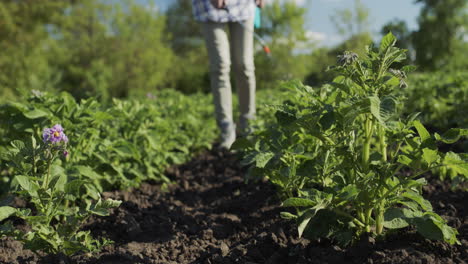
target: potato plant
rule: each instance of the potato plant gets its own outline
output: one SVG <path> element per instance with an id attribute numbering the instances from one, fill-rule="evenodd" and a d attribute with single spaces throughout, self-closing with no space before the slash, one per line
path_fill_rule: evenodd
<path id="1" fill-rule="evenodd" d="M 438 150 L 437 142 L 452 143 L 468 135 L 468 129 L 451 129 L 443 134 L 431 135 L 417 119 L 418 114 L 402 116 L 404 99 L 399 92 L 407 87 L 406 76 L 415 68 L 411 66 L 395 67 L 406 58 L 405 51 L 394 47 L 396 40 L 392 34 L 387 34 L 378 48 L 368 47 L 366 58 L 360 58 L 352 52 L 347 52 L 338 58 L 339 65 L 331 68 L 338 76 L 329 84 L 316 90 L 296 82 L 288 84 L 294 95 L 282 105 L 270 106 L 276 113 L 277 123 L 264 130 L 258 132 L 250 139 L 239 140 L 233 147 L 245 150 L 243 163 L 250 166 L 250 177 L 266 176 L 279 188 L 284 207 L 293 207 L 297 211 L 281 213 L 283 217 L 297 220 L 299 236 L 305 236 L 312 239 L 322 237 L 330 238 L 347 245 L 364 234 L 383 235 L 385 230 L 398 229 L 413 225 L 421 235 L 431 239 L 443 240 L 449 243 L 457 243 L 457 231 L 447 225 L 445 220 L 434 212 L 430 203 L 422 195 L 422 187 L 426 184 L 425 175 L 435 168 L 446 167 L 463 177 L 468 177 L 467 155 L 453 152 L 443 153 Z"/>
<path id="2" fill-rule="evenodd" d="M 92 215 L 107 216 L 109 209 L 119 206 L 121 202 L 110 199 L 104 201 L 99 198 L 95 202 L 87 201 L 80 201 L 83 194 L 83 189 L 86 189 L 85 181 L 81 179 L 75 179 L 66 174 L 59 157 L 66 159 L 69 155 L 68 138 L 59 124 L 53 127 L 45 129 L 43 133 L 43 143 L 38 145 L 33 135 L 29 142 L 13 141 L 8 149 L 7 156 L 20 174 L 15 176 L 13 181 L 17 195 L 31 204 L 31 208 L 16 208 L 9 206 L 0 206 L 0 222 L 13 216 L 22 219 L 30 226 L 31 231 L 23 231 L 14 227 L 11 221 L 6 221 L 0 228 L 0 235 L 10 236 L 24 243 L 25 248 L 50 254 L 56 254 L 72 255 L 78 252 L 91 252 L 98 251 L 103 246 L 111 242 L 105 239 L 101 241 L 93 238 L 89 231 L 80 231 L 84 222 Z"/>
<path id="3" fill-rule="evenodd" d="M 216 134 L 215 120 L 211 117 L 211 104 L 209 97 L 195 94 L 189 97 L 174 91 L 164 90 L 144 99 L 120 100 L 114 99 L 110 105 L 105 105 L 92 98 L 82 100 L 78 102 L 68 93 L 53 94 L 34 91 L 23 100 L 16 102 L 9 102 L 0 106 L 0 131 L 4 132 L 0 140 L 0 159 L 7 164 L 10 160 L 2 154 L 12 140 L 28 140 L 31 134 L 40 135 L 42 127 L 59 122 L 66 128 L 71 140 L 69 162 L 64 166 L 68 174 L 89 182 L 87 186 L 89 198 L 98 199 L 94 194 L 106 190 L 133 187 L 138 186 L 142 181 L 150 179 L 165 183 L 170 181 L 164 175 L 164 170 L 172 164 L 185 162 L 194 152 L 211 146 Z M 3 176 L 4 188 L 3 192 L 7 191 L 11 177 Z M 0 172 L 12 170 L 0 164 Z"/>

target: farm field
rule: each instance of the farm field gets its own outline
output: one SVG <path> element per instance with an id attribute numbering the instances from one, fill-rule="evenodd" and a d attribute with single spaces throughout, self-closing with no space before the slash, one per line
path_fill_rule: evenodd
<path id="1" fill-rule="evenodd" d="M 450 225 L 459 229 L 461 245 L 454 245 L 422 239 L 412 229 L 388 235 L 385 241 L 365 238 L 353 247 L 341 248 L 328 241 L 309 241 L 297 238 L 297 232 L 290 222 L 277 217 L 281 210 L 279 201 L 275 196 L 275 188 L 267 182 L 245 185 L 243 179 L 245 171 L 239 167 L 239 162 L 235 155 L 211 151 L 202 153 L 186 164 L 169 168 L 166 175 L 175 181 L 168 191 L 162 191 L 161 186 L 152 182 L 145 183 L 139 188 L 135 190 L 107 192 L 103 196 L 121 200 L 123 204 L 108 217 L 97 218 L 90 220 L 86 227 L 92 230 L 93 234 L 105 236 L 115 241 L 114 245 L 107 246 L 102 252 L 91 257 L 81 254 L 72 258 L 77 263 L 275 263 L 457 263 L 462 263 L 467 259 L 468 235 L 468 218 L 465 204 L 467 192 L 451 191 L 448 184 L 432 178 L 429 185 L 424 188 L 424 196 L 428 198 L 434 206 L 436 212 L 448 220 Z M 2 243 L 0 262 L 8 263 L 40 263 L 40 259 L 28 250 L 22 250 L 20 243 L 5 239 Z M 44 258 L 43 263 L 51 263 L 49 258 Z"/>
<path id="2" fill-rule="evenodd" d="M 247 168 L 241 165 L 243 155 L 206 149 L 215 138 L 214 124 L 203 129 L 212 132 L 203 134 L 205 138 L 191 141 L 183 141 L 187 146 L 199 141 L 190 151 L 176 159 L 172 157 L 181 151 L 166 149 L 167 154 L 156 178 L 152 177 L 138 179 L 141 183 L 134 185 L 122 184 L 128 181 L 124 178 L 111 184 L 102 184 L 102 198 L 123 201 L 118 208 L 110 209 L 110 216 L 93 216 L 81 225 L 84 230 L 90 230 L 93 237 L 103 237 L 115 242 L 103 247 L 101 252 L 74 254 L 68 261 L 75 263 L 400 263 L 463 263 L 467 258 L 467 246 L 468 218 L 464 204 L 466 193 L 463 183 L 454 188 L 453 183 L 455 179 L 441 178 L 436 174 L 427 174 L 428 185 L 424 186 L 422 194 L 433 205 L 434 211 L 447 221 L 448 225 L 457 229 L 459 244 L 451 245 L 447 243 L 425 239 L 412 228 L 389 232 L 379 237 L 363 236 L 351 246 L 341 246 L 329 239 L 310 240 L 298 237 L 297 228 L 293 221 L 280 218 L 280 214 L 284 209 L 278 187 L 265 178 L 246 183 Z M 53 255 L 41 253 L 37 254 L 23 248 L 22 243 L 5 237 L 1 243 L 0 263 L 58 263 L 65 260 Z M 276 90 L 259 92 L 260 109 L 256 127 L 260 131 L 276 121 L 270 106 L 280 104 L 284 98 L 294 98 L 289 87 Z M 171 106 L 171 98 L 189 105 L 194 101 L 211 100 L 198 95 L 186 97 L 176 93 L 155 93 L 156 98 L 164 98 L 164 105 Z M 22 119 L 17 115 L 29 116 L 4 106 L 4 115 L 14 115 L 16 122 L 29 120 L 34 127 L 44 123 L 58 113 L 47 116 Z M 190 124 L 200 130 L 199 124 L 206 124 L 205 120 L 210 118 L 207 111 L 199 109 L 198 113 L 206 116 Z M 28 226 L 23 220 L 15 219 L 13 223 L 17 229 L 28 230 Z M 466 152 L 466 140 L 448 149 Z M 19 207 L 27 206 L 24 200 L 15 200 L 12 205 Z M 18 137 L 21 133 L 4 132 L 4 136 Z M 95 164 L 98 174 L 111 173 L 106 170 L 99 170 L 100 164 Z M 179 116 L 178 110 L 165 113 L 169 116 Z M 282 85 L 288 87 L 298 85 L 293 83 Z M 176 127 L 188 125 L 180 121 Z M 104 112 L 115 110 L 101 107 Z M 89 178 L 93 176 L 86 173 L 81 176 Z M 126 177 L 136 177 L 126 173 Z M 187 134 L 191 131 L 180 130 Z M 122 187 L 127 190 L 115 190 Z M 42 109 L 40 103 L 36 108 Z M 65 111 L 61 116 L 67 116 Z"/>
<path id="3" fill-rule="evenodd" d="M 407 6 L 409 14 L 398 14 L 418 22 L 411 26 L 399 18 L 383 23 L 371 24 L 371 10 L 382 15 L 383 2 L 367 6 L 369 0 L 355 0 L 341 3 L 322 2 L 338 35 L 333 37 L 323 22 L 309 20 L 312 12 L 309 1 L 257 1 L 254 51 L 256 113 L 246 114 L 245 93 L 240 88 L 239 58 L 232 58 L 233 121 L 219 118 L 216 88 L 215 73 L 202 33 L 203 22 L 195 21 L 190 0 L 144 0 L 21 1 L 7 0 L 0 3 L 0 264 L 231 264 L 347 264 L 463 264 L 468 263 L 468 81 L 467 2 L 463 0 L 415 0 Z M 221 13 L 231 10 L 227 0 Z M 315 32 L 311 25 L 328 32 Z"/>

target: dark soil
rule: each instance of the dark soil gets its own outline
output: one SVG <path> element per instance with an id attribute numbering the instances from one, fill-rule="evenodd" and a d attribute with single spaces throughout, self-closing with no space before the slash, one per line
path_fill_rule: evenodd
<path id="1" fill-rule="evenodd" d="M 435 210 L 447 220 L 451 226 L 458 228 L 461 245 L 449 245 L 445 243 L 426 240 L 410 229 L 388 236 L 384 242 L 368 237 L 350 248 L 341 248 L 326 241 L 308 241 L 304 239 L 298 239 L 294 224 L 278 217 L 281 210 L 273 186 L 267 182 L 245 184 L 243 180 L 244 171 L 239 167 L 239 163 L 233 155 L 222 153 L 208 152 L 198 156 L 189 163 L 168 170 L 168 174 L 176 183 L 163 190 L 159 184 L 145 183 L 138 189 L 105 193 L 105 197 L 124 200 L 120 208 L 114 210 L 110 217 L 97 217 L 91 220 L 86 228 L 91 230 L 95 236 L 102 236 L 114 240 L 115 244 L 105 247 L 101 253 L 92 256 L 80 255 L 72 258 L 72 263 L 104 263 L 108 264 L 153 263 L 207 263 L 243 263 L 247 264 L 264 263 L 274 264 L 311 263 L 436 263 L 444 264 L 465 263 L 468 259 L 468 218 L 466 206 L 468 198 L 466 192 L 452 192 L 449 188 L 449 184 L 434 180 L 425 189 L 426 195 L 431 201 Z M 0 263 L 53 263 L 58 261 L 45 257 L 41 258 L 26 250 L 17 242 L 6 239 L 0 242 Z"/>

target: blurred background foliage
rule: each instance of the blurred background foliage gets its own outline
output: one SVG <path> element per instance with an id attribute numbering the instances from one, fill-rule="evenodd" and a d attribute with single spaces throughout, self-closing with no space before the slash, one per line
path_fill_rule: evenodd
<path id="1" fill-rule="evenodd" d="M 80 98 L 95 96 L 106 102 L 113 97 L 125 97 L 145 94 L 155 89 L 172 88 L 188 93 L 209 92 L 208 60 L 199 25 L 192 17 L 191 1 L 179 0 L 162 13 L 156 6 L 144 6 L 132 0 L 111 1 L 107 0 L 42 0 L 1 0 L 0 5 L 0 100 L 14 97 L 32 90 L 65 90 Z M 354 0 L 354 8 L 335 11 L 330 18 L 345 41 L 334 47 L 318 46 L 305 30 L 305 8 L 298 6 L 292 1 L 272 0 L 262 11 L 262 28 L 257 31 L 267 40 L 273 54 L 271 58 L 266 57 L 258 44 L 255 62 L 259 89 L 271 88 L 278 80 L 299 79 L 311 85 L 318 85 L 331 79 L 325 68 L 335 63 L 337 55 L 346 50 L 352 50 L 361 53 L 366 45 L 372 42 L 372 36 L 369 30 L 369 9 L 359 0 Z M 392 31 L 399 39 L 398 46 L 409 50 L 408 62 L 417 65 L 420 71 L 431 71 L 442 68 L 447 69 L 468 70 L 466 56 L 468 49 L 466 38 L 468 30 L 467 0 L 414 0 L 423 5 L 418 20 L 419 28 L 411 32 L 403 21 L 391 21 L 381 29 L 382 34 Z"/>

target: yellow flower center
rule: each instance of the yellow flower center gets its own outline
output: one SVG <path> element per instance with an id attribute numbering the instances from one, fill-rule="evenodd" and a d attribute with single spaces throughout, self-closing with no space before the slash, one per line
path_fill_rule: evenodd
<path id="1" fill-rule="evenodd" d="M 57 131 L 56 130 L 53 134 L 54 137 L 59 137 L 59 132 Z"/>

